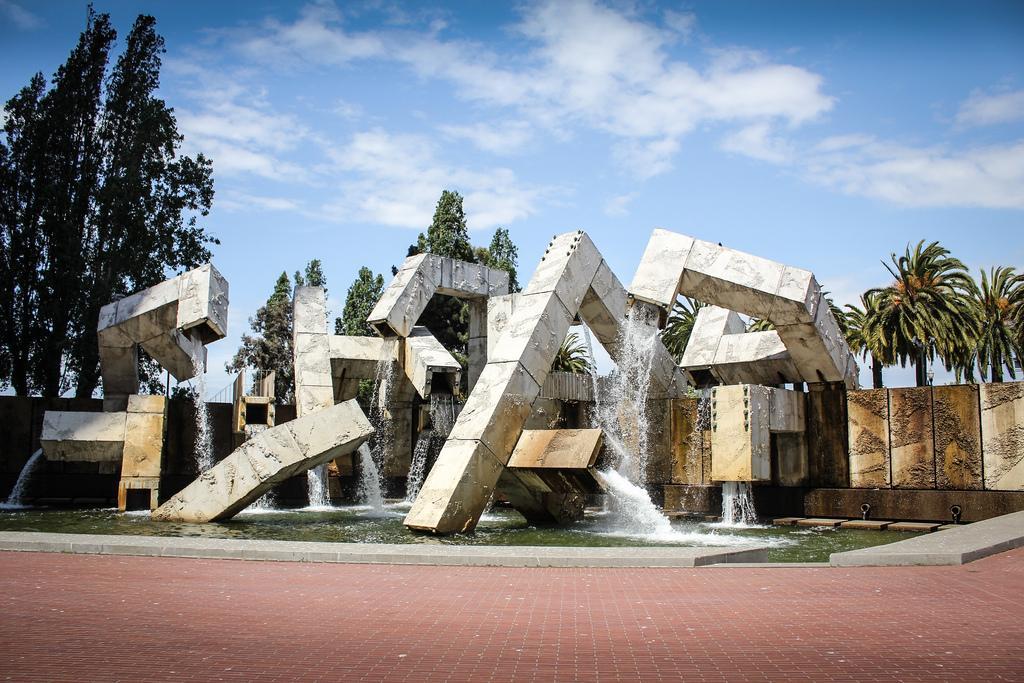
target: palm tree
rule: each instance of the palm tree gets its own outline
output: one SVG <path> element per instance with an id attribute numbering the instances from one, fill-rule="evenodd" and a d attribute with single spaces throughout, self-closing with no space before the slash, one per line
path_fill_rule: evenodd
<path id="1" fill-rule="evenodd" d="M 1021 342 L 1022 313 L 1024 313 L 1024 274 L 1016 274 L 1013 267 L 994 267 L 988 274 L 982 269 L 980 287 L 975 288 L 975 310 L 979 320 L 979 332 L 974 353 L 982 379 L 986 379 L 989 371 L 993 382 L 1002 382 L 1004 365 L 1008 370 L 1010 377 L 1015 379 L 1014 357 L 1021 359 L 1024 353 Z"/>
<path id="2" fill-rule="evenodd" d="M 578 334 L 570 333 L 565 340 L 556 355 L 551 367 L 551 372 L 565 372 L 577 374 L 589 374 L 593 365 L 588 349 L 580 340 Z"/>
<path id="3" fill-rule="evenodd" d="M 676 362 L 680 362 L 693 329 L 697 314 L 706 304 L 688 297 L 677 299 L 667 320 L 666 325 L 661 334 L 661 340 Z"/>
<path id="4" fill-rule="evenodd" d="M 887 349 L 882 346 L 877 330 L 871 323 L 875 316 L 879 301 L 878 295 L 870 291 L 861 295 L 861 307 L 851 304 L 846 305 L 847 311 L 842 315 L 846 326 L 845 337 L 850 349 L 854 354 L 866 359 L 870 355 L 873 388 L 884 388 L 882 373 L 883 364 L 890 364 L 894 361 L 885 355 Z"/>
<path id="5" fill-rule="evenodd" d="M 948 369 L 959 368 L 977 336 L 977 321 L 970 299 L 974 284 L 962 262 L 950 256 L 949 251 L 936 242 L 926 245 L 922 239 L 912 251 L 909 243 L 903 256 L 891 255 L 892 266 L 883 263 L 895 280 L 888 287 L 872 289 L 866 294 L 879 297 L 878 307 L 870 314 L 869 324 L 878 336 L 877 342 L 884 351 L 883 357 L 898 360 L 903 367 L 909 362 L 915 365 L 917 386 L 927 386 L 927 363 L 939 356 Z"/>

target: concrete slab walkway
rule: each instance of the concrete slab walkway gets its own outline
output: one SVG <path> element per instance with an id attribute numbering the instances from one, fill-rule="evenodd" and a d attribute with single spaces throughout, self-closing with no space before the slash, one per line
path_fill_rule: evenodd
<path id="1" fill-rule="evenodd" d="M 516 568 L 322 564 L 35 553 L 0 553 L 0 673 L 9 680 L 88 681 L 138 680 L 269 681 L 332 680 L 389 681 L 870 681 L 1023 680 L 1024 664 L 1024 548 L 960 567 L 727 569 Z"/>
<path id="2" fill-rule="evenodd" d="M 1015 548 L 1024 547 L 1024 512 L 1017 512 L 990 519 L 945 529 L 889 544 L 832 554 L 830 558 L 830 565 L 838 567 L 873 566 L 959 565 Z"/>
<path id="3" fill-rule="evenodd" d="M 460 546 L 445 544 L 393 544 L 305 542 L 211 538 L 70 534 L 27 532 L 0 532 L 0 551 L 28 551 L 89 554 L 313 562 L 418 565 L 532 567 L 690 567 L 724 564 L 733 562 L 754 563 L 767 561 L 767 550 L 764 546 L 750 545 L 726 547 L 550 547 L 528 546 Z"/>

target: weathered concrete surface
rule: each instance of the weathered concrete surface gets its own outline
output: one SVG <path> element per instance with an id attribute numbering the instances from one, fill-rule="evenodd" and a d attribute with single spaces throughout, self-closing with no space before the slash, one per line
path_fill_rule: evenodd
<path id="1" fill-rule="evenodd" d="M 321 409 L 260 433 L 245 443 L 152 513 L 154 519 L 198 523 L 228 519 L 252 503 L 278 483 L 358 448 L 372 434 L 373 429 L 356 402 L 352 400 Z"/>
<path id="2" fill-rule="evenodd" d="M 965 522 L 977 521 L 1005 514 L 1024 510 L 1024 491 L 957 491 L 890 489 L 851 489 L 821 488 L 808 491 L 803 497 L 803 515 L 861 518 L 861 507 L 865 502 L 871 506 L 869 518 L 874 519 L 953 522 L 952 508 L 956 504 L 961 510 L 961 520 Z"/>
<path id="3" fill-rule="evenodd" d="M 296 416 L 300 417 L 334 405 L 334 392 L 329 355 L 330 345 L 326 327 L 327 316 L 325 291 L 320 287 L 297 287 L 293 296 L 293 345 Z"/>
<path id="4" fill-rule="evenodd" d="M 1024 490 L 1024 382 L 983 384 L 980 389 L 982 450 L 983 448 L 985 489 L 994 490 Z"/>
<path id="5" fill-rule="evenodd" d="M 125 395 L 138 393 L 137 347 L 141 346 L 179 381 L 194 376 L 192 356 L 204 350 L 203 345 L 224 337 L 227 329 L 228 286 L 226 281 L 210 263 L 103 307 L 100 311 L 97 330 L 105 395 Z"/>
<path id="6" fill-rule="evenodd" d="M 934 449 L 936 461 L 936 487 L 940 489 L 974 490 L 983 488 L 979 393 L 977 385 L 933 386 Z"/>
<path id="7" fill-rule="evenodd" d="M 871 389 L 847 392 L 850 486 L 856 488 L 886 488 L 890 485 L 888 389 Z"/>
<path id="8" fill-rule="evenodd" d="M 410 335 L 404 339 L 404 367 L 405 375 L 422 398 L 428 399 L 436 376 L 443 381 L 448 393 L 459 394 L 461 365 L 425 327 L 413 327 Z"/>
<path id="9" fill-rule="evenodd" d="M 132 477 L 160 477 L 161 466 L 167 411 L 167 399 L 162 396 L 142 396 L 134 395 L 129 397 L 121 471 L 122 479 Z"/>
<path id="10" fill-rule="evenodd" d="M 733 311 L 709 304 L 698 311 L 691 335 L 680 363 L 681 367 L 693 376 L 695 384 L 701 384 L 697 379 L 699 371 L 709 371 L 721 384 L 737 384 L 746 383 L 768 385 L 803 381 L 777 331 L 771 331 L 747 333 L 743 320 Z"/>
<path id="11" fill-rule="evenodd" d="M 720 514 L 722 507 L 721 487 L 717 485 L 678 485 L 672 484 L 663 487 L 664 503 L 664 511 L 674 511 L 685 512 L 693 514 L 716 515 Z"/>
<path id="12" fill-rule="evenodd" d="M 499 480 L 549 372 L 551 364 L 578 312 L 589 326 L 588 314 L 595 316 L 595 326 L 604 326 L 598 338 L 615 358 L 618 335 L 611 337 L 611 326 L 622 325 L 607 312 L 625 309 L 625 293 L 607 268 L 591 239 L 581 231 L 557 235 L 549 246 L 541 263 L 521 295 L 495 302 L 489 313 L 489 321 L 501 329 L 489 352 L 488 361 L 455 424 L 453 430 L 405 520 L 407 527 L 441 534 L 472 530 Z M 661 343 L 656 346 L 662 353 L 655 358 L 654 381 L 681 389 L 686 383 Z M 531 496 L 540 492 L 527 491 Z"/>
<path id="13" fill-rule="evenodd" d="M 1024 511 L 953 528 L 949 528 L 891 544 L 831 554 L 830 565 L 837 567 L 935 565 L 960 565 L 998 553 L 1024 546 Z"/>
<path id="14" fill-rule="evenodd" d="M 602 429 L 552 429 L 550 430 L 524 430 L 510 458 L 507 467 L 514 468 L 586 469 L 594 465 L 603 440 Z"/>
<path id="15" fill-rule="evenodd" d="M 711 481 L 767 481 L 780 478 L 796 486 L 806 478 L 805 395 L 801 392 L 755 385 L 741 384 L 713 388 L 711 415 Z M 772 444 L 774 440 L 776 452 L 774 474 L 772 464 Z"/>
<path id="16" fill-rule="evenodd" d="M 435 293 L 469 299 L 482 298 L 507 294 L 509 290 L 509 281 L 507 272 L 431 254 L 420 254 L 407 258 L 378 301 L 366 321 L 383 336 L 393 336 L 408 337 L 413 327 Z"/>
<path id="17" fill-rule="evenodd" d="M 96 413 L 83 412 L 46 411 L 44 418 L 40 440 L 46 459 L 55 461 L 120 462 L 123 453 L 127 416 L 125 412 Z"/>
<path id="18" fill-rule="evenodd" d="M 732 385 L 717 387 L 713 390 L 712 405 L 712 433 L 711 437 L 712 459 L 711 480 L 716 481 L 768 481 L 771 477 L 769 413 L 770 394 L 768 388 L 755 385 Z"/>
<path id="19" fill-rule="evenodd" d="M 931 387 L 926 387 L 889 389 L 889 406 L 890 450 L 892 477 L 893 488 L 924 489 L 935 489 L 935 464 L 932 416 Z"/>
<path id="20" fill-rule="evenodd" d="M 396 544 L 278 541 L 208 538 L 39 533 L 35 532 L 0 532 L 0 551 L 76 553 L 89 554 L 338 563 L 518 567 L 692 567 L 735 562 L 767 562 L 767 549 L 755 544 L 723 548 L 703 547 L 627 547 L 461 546 L 438 544 Z"/>
<path id="21" fill-rule="evenodd" d="M 699 400 L 694 398 L 671 399 L 671 423 L 672 445 L 671 483 L 676 484 L 684 484 L 697 485 L 705 483 L 705 475 L 710 482 L 710 472 L 704 473 L 703 436 L 698 428 L 699 418 L 698 412 Z"/>
<path id="22" fill-rule="evenodd" d="M 853 389 L 857 385 L 857 366 L 814 277 L 809 271 L 785 265 L 708 242 L 658 229 L 653 232 L 630 288 L 630 294 L 635 300 L 657 305 L 662 311 L 662 320 L 680 293 L 723 308 L 771 321 L 803 382 L 843 382 Z"/>
<path id="23" fill-rule="evenodd" d="M 844 487 L 849 485 L 849 463 L 847 453 L 848 444 L 846 387 L 841 383 L 820 383 L 809 385 L 807 395 L 807 423 L 809 484 L 813 486 Z"/>

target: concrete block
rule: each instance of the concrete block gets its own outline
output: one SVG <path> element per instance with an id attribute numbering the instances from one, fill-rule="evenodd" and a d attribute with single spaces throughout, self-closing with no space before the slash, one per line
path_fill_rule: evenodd
<path id="1" fill-rule="evenodd" d="M 839 527 L 843 528 L 869 530 L 884 530 L 894 523 L 892 521 L 870 520 L 850 520 L 842 523 Z"/>
<path id="2" fill-rule="evenodd" d="M 896 522 L 888 525 L 888 530 L 893 531 L 928 533 L 938 530 L 941 524 L 937 523 L 907 522 Z"/>
<path id="3" fill-rule="evenodd" d="M 807 427 L 809 470 L 809 486 L 849 487 L 849 468 L 846 397 L 847 391 L 845 385 L 838 383 L 830 384 L 821 383 L 808 385 L 807 397 Z"/>
<path id="4" fill-rule="evenodd" d="M 554 292 L 523 294 L 515 300 L 514 310 L 505 330 L 501 332 L 496 344 L 489 354 L 489 363 L 520 362 L 533 377 L 538 386 L 543 384 L 558 350 L 565 339 L 574 316 L 566 309 Z"/>
<path id="5" fill-rule="evenodd" d="M 491 358 L 499 337 L 508 326 L 515 308 L 515 302 L 522 295 L 517 293 L 489 298 L 487 302 L 487 357 Z"/>
<path id="6" fill-rule="evenodd" d="M 580 305 L 578 315 L 591 331 L 597 342 L 611 352 L 621 339 L 621 325 L 626 315 L 627 293 L 606 262 L 602 261 L 597 270 L 589 288 Z"/>
<path id="7" fill-rule="evenodd" d="M 132 395 L 127 398 L 127 403 L 126 410 L 130 413 L 144 413 L 166 415 L 167 409 L 167 397 L 156 395 Z"/>
<path id="8" fill-rule="evenodd" d="M 890 420 L 890 451 L 892 475 L 893 488 L 935 489 L 935 462 L 933 446 L 931 387 L 889 389 Z"/>
<path id="9" fill-rule="evenodd" d="M 776 518 L 771 521 L 774 526 L 793 526 L 804 518 L 796 517 L 785 517 L 781 518 Z"/>
<path id="10" fill-rule="evenodd" d="M 139 389 L 138 362 L 138 347 L 133 344 L 126 346 L 106 346 L 101 344 L 99 351 L 101 374 L 103 381 L 104 396 L 121 396 L 138 393 Z"/>
<path id="11" fill-rule="evenodd" d="M 985 489 L 990 490 L 1024 491 L 1024 382 L 980 384 L 981 424 L 982 448 L 984 463 Z"/>
<path id="12" fill-rule="evenodd" d="M 279 482 L 358 448 L 374 431 L 354 400 L 332 406 L 264 431 L 251 438 L 155 511 L 152 518 L 165 521 L 204 522 L 228 519 L 263 495 Z"/>
<path id="13" fill-rule="evenodd" d="M 769 400 L 769 427 L 771 432 L 805 432 L 805 392 L 774 388 L 769 388 L 768 392 Z"/>
<path id="14" fill-rule="evenodd" d="M 400 269 L 387 287 L 368 317 L 368 323 L 383 336 L 407 336 L 436 291 L 437 283 L 433 278 L 433 270 L 424 268 Z"/>
<path id="15" fill-rule="evenodd" d="M 425 399 L 429 398 L 435 375 L 444 377 L 449 393 L 458 394 L 461 374 L 461 365 L 429 331 L 425 326 L 414 327 L 409 337 L 404 340 L 405 349 L 404 356 L 404 370 L 407 377 L 419 395 Z"/>
<path id="16" fill-rule="evenodd" d="M 449 439 L 445 444 L 434 466 L 428 475 L 404 522 L 408 528 L 442 534 L 473 531 L 492 494 L 503 469 L 502 463 L 495 458 L 488 448 L 478 441 Z"/>
<path id="17" fill-rule="evenodd" d="M 105 413 L 46 411 L 43 421 L 40 443 L 48 460 L 57 461 L 120 462 L 124 448 L 127 413 Z"/>
<path id="18" fill-rule="evenodd" d="M 807 485 L 810 473 L 806 433 L 800 432 L 773 432 L 771 437 L 773 454 L 772 463 L 772 479 L 778 486 L 793 487 L 798 487 Z"/>
<path id="19" fill-rule="evenodd" d="M 601 429 L 549 429 L 547 430 L 524 430 L 507 464 L 511 468 L 525 468 L 586 469 L 594 465 L 603 440 Z"/>
<path id="20" fill-rule="evenodd" d="M 936 468 L 936 487 L 940 489 L 977 490 L 983 489 L 979 391 L 977 385 L 961 385 L 957 386 L 937 386 L 932 389 Z"/>
<path id="21" fill-rule="evenodd" d="M 524 289 L 523 294 L 528 295 L 555 292 L 567 310 L 574 314 L 578 311 L 602 261 L 600 254 L 589 237 L 581 231 L 557 235 L 550 243 L 532 277 Z"/>
<path id="22" fill-rule="evenodd" d="M 164 444 L 165 417 L 163 412 L 144 413 L 140 412 L 128 412 L 126 416 L 121 477 L 159 477 L 161 472 L 163 444 Z"/>
<path id="23" fill-rule="evenodd" d="M 174 377 L 179 381 L 191 378 L 196 374 L 196 364 L 193 358 L 201 359 L 201 371 L 205 372 L 207 353 L 200 338 L 188 336 L 176 328 L 165 333 L 140 342 L 140 346 Z"/>
<path id="24" fill-rule="evenodd" d="M 630 295 L 636 299 L 654 304 L 668 312 L 674 303 L 680 288 L 680 280 L 694 242 L 693 238 L 661 229 L 654 229 L 630 286 Z"/>
<path id="25" fill-rule="evenodd" d="M 519 439 L 525 422 L 531 413 L 532 405 L 541 388 L 521 364 L 514 362 L 500 363 L 493 361 L 488 363 L 481 375 L 473 392 L 469 396 L 450 433 L 449 440 L 480 440 L 487 446 L 496 460 L 503 464 L 507 462 Z"/>
<path id="26" fill-rule="evenodd" d="M 840 526 L 846 520 L 822 518 L 804 518 L 796 521 L 796 526 L 807 527 L 826 527 L 835 528 Z"/>
<path id="27" fill-rule="evenodd" d="M 724 335 L 742 335 L 745 331 L 745 325 L 739 315 L 733 311 L 717 306 L 709 305 L 703 307 L 698 311 L 689 340 L 682 356 L 680 364 L 683 368 L 709 366 L 715 363 L 719 345 Z"/>
<path id="28" fill-rule="evenodd" d="M 293 298 L 293 334 L 306 334 L 323 335 L 327 333 L 327 313 L 325 293 L 323 287 L 296 287 Z"/>
<path id="29" fill-rule="evenodd" d="M 701 240 L 693 240 L 681 281 L 681 292 L 688 296 L 754 317 L 768 319 L 785 269 L 783 264 Z"/>
<path id="30" fill-rule="evenodd" d="M 809 271 L 791 266 L 785 266 L 771 311 L 768 317 L 776 325 L 811 323 L 815 321 L 819 307 L 828 303 L 824 301 L 820 287 L 813 274 Z"/>
<path id="31" fill-rule="evenodd" d="M 198 336 L 206 344 L 226 336 L 229 298 L 229 290 L 227 281 L 211 264 L 207 264 L 179 276 L 178 322 L 177 327 L 186 332 L 192 332 L 192 336 Z"/>
<path id="32" fill-rule="evenodd" d="M 717 386 L 713 391 L 712 406 L 712 429 L 711 442 L 712 456 L 711 479 L 715 481 L 765 481 L 771 479 L 770 450 L 770 395 L 767 388 L 754 385 Z"/>
<path id="33" fill-rule="evenodd" d="M 874 389 L 847 392 L 850 485 L 855 488 L 889 488 L 890 482 L 888 389 Z"/>
<path id="34" fill-rule="evenodd" d="M 703 439 L 698 424 L 699 420 L 698 409 L 699 403 L 698 399 L 685 398 L 671 400 L 671 440 L 672 446 L 671 481 L 675 484 L 699 485 L 704 483 L 702 467 L 703 457 L 702 451 Z"/>

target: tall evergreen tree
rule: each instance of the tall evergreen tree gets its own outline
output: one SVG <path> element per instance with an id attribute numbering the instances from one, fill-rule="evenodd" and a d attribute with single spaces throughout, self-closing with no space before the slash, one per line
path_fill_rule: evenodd
<path id="1" fill-rule="evenodd" d="M 368 316 L 384 290 L 384 280 L 382 275 L 375 275 L 370 268 L 364 266 L 360 268 L 356 279 L 349 288 L 341 317 L 335 319 L 335 334 L 353 336 L 371 336 L 375 334 L 366 321 Z"/>
<path id="2" fill-rule="evenodd" d="M 248 367 L 263 372 L 275 372 L 275 395 L 278 403 L 290 403 L 294 398 L 294 363 L 292 343 L 293 315 L 292 288 L 287 273 L 283 271 L 275 283 L 273 291 L 267 301 L 249 321 L 252 334 L 243 334 L 240 347 L 233 358 L 225 367 L 228 372 L 238 372 Z"/>
<path id="3" fill-rule="evenodd" d="M 304 272 L 296 271 L 294 277 L 295 287 L 311 286 L 322 287 L 327 296 L 327 282 L 326 277 L 322 270 L 322 265 L 320 259 L 313 259 L 307 263 Z"/>
<path id="4" fill-rule="evenodd" d="M 171 109 L 156 96 L 163 45 L 152 17 L 140 15 L 129 35 L 125 49 L 103 87 L 109 53 L 116 36 L 107 15 L 89 11 L 86 29 L 66 62 L 56 71 L 50 91 L 38 74 L 20 94 L 7 103 L 8 118 L 0 147 L 3 241 L 12 248 L 0 263 L 2 284 L 10 286 L 10 294 L 0 301 L 0 341 L 17 352 L 0 369 L 9 368 L 9 379 L 18 393 L 60 394 L 74 378 L 79 396 L 91 395 L 99 380 L 96 329 L 99 307 L 112 300 L 165 279 L 167 269 L 187 269 L 209 259 L 208 244 L 215 243 L 197 223 L 197 216 L 208 213 L 213 195 L 211 164 L 199 154 L 195 159 L 176 155 L 182 141 Z"/>
<path id="5" fill-rule="evenodd" d="M 518 249 L 512 240 L 507 229 L 500 227 L 495 231 L 489 246 L 485 249 L 481 248 L 477 250 L 477 261 L 490 268 L 504 270 L 509 273 L 510 292 L 519 292 L 521 288 L 517 278 L 518 255 Z"/>

